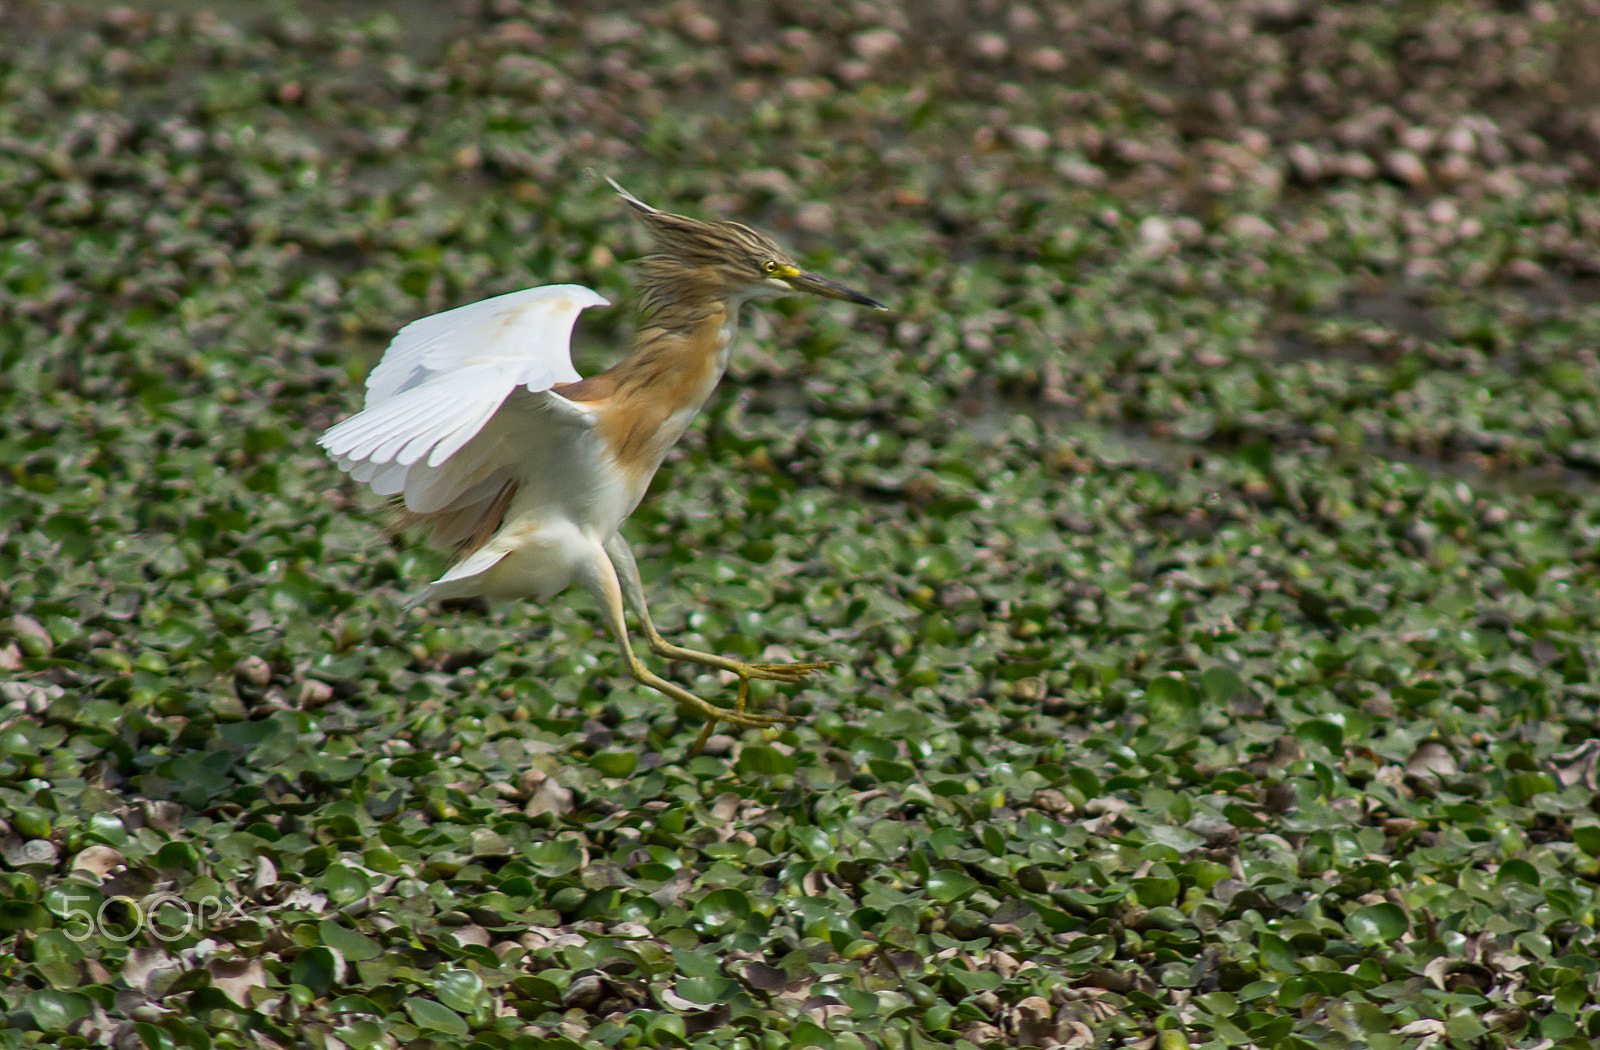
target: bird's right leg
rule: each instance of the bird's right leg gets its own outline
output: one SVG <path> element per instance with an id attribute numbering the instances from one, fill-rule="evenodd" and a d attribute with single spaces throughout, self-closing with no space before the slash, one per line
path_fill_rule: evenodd
<path id="1" fill-rule="evenodd" d="M 788 684 L 799 684 L 811 673 L 829 668 L 831 663 L 755 664 L 719 655 L 691 649 L 668 642 L 655 627 L 650 616 L 638 567 L 631 549 L 619 532 L 605 544 L 605 549 L 616 571 L 625 599 L 637 618 L 652 652 L 664 658 L 682 660 L 729 671 L 739 676 L 740 682 L 739 710 L 743 710 L 748 680 L 752 678 L 770 680 Z"/>
<path id="2" fill-rule="evenodd" d="M 612 561 L 604 551 L 598 550 L 582 567 L 581 576 L 592 592 L 606 622 L 621 650 L 629 673 L 635 680 L 672 698 L 682 707 L 693 711 L 707 718 L 713 727 L 719 720 L 742 726 L 759 728 L 798 721 L 790 716 L 757 714 L 745 711 L 742 704 L 736 710 L 718 707 L 703 700 L 679 686 L 656 675 L 643 665 L 632 649 L 625 622 L 623 589 Z"/>

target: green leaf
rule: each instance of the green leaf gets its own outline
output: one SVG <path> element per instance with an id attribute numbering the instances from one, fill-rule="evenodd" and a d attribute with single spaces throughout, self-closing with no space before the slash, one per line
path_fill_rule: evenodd
<path id="1" fill-rule="evenodd" d="M 1165 707 L 1186 709 L 1193 704 L 1192 692 L 1187 682 L 1181 675 L 1171 674 L 1158 677 L 1151 681 L 1146 694 L 1153 705 L 1159 703 Z"/>
<path id="2" fill-rule="evenodd" d="M 835 846 L 828 834 L 820 828 L 808 825 L 788 828 L 789 838 L 803 850 L 807 857 L 814 860 L 825 858 L 833 852 Z"/>
<path id="3" fill-rule="evenodd" d="M 330 920 L 325 920 L 318 923 L 318 936 L 323 945 L 338 952 L 348 962 L 358 962 L 375 958 L 382 954 L 382 949 L 378 942 L 367 936 Z"/>
<path id="4" fill-rule="evenodd" d="M 365 874 L 344 864 L 334 863 L 328 865 L 319 878 L 320 882 L 334 901 L 340 904 L 348 904 L 365 896 L 370 888 L 370 882 Z"/>
<path id="5" fill-rule="evenodd" d="M 1206 841 L 1204 837 L 1185 828 L 1168 825 L 1154 824 L 1143 829 L 1151 842 L 1169 847 L 1180 855 L 1189 853 L 1203 846 Z"/>
<path id="6" fill-rule="evenodd" d="M 1559 790 L 1551 775 L 1541 772 L 1515 774 L 1507 778 L 1506 785 L 1507 795 L 1514 804 L 1522 805 L 1535 795 Z"/>
<path id="7" fill-rule="evenodd" d="M 1141 877 L 1132 880 L 1133 890 L 1140 904 L 1148 908 L 1171 904 L 1176 901 L 1181 891 L 1181 885 L 1177 878 Z"/>
<path id="8" fill-rule="evenodd" d="M 450 1036 L 466 1036 L 470 1030 L 468 1024 L 458 1013 L 435 1001 L 418 997 L 412 997 L 405 1000 L 404 1007 L 407 1013 L 418 1027 L 427 1030 L 434 1031 Z"/>
<path id="9" fill-rule="evenodd" d="M 1202 891 L 1208 891 L 1219 882 L 1231 874 L 1231 870 L 1227 865 L 1212 861 L 1193 861 L 1182 865 L 1182 872 L 1189 876 Z"/>
<path id="10" fill-rule="evenodd" d="M 912 766 L 899 762 L 881 759 L 870 759 L 867 764 L 872 775 L 882 782 L 893 783 L 903 783 L 913 779 L 915 775 L 915 770 Z"/>
<path id="11" fill-rule="evenodd" d="M 17 899 L 0 900 L 0 930 L 12 931 L 41 929 L 51 924 L 49 912 L 42 906 L 32 901 Z"/>
<path id="12" fill-rule="evenodd" d="M 1312 719 L 1301 723 L 1295 727 L 1295 736 L 1302 741 L 1314 742 L 1332 751 L 1338 751 L 1343 745 L 1343 727 L 1331 721 L 1319 719 Z"/>
<path id="13" fill-rule="evenodd" d="M 794 1048 L 817 1047 L 823 1050 L 833 1050 L 837 1041 L 832 1033 L 809 1020 L 803 1020 L 794 1025 L 788 1035 L 788 1045 Z"/>
<path id="14" fill-rule="evenodd" d="M 1202 690 L 1208 699 L 1214 703 L 1224 703 L 1245 693 L 1247 688 L 1244 682 L 1236 672 L 1230 668 L 1222 666 L 1216 666 L 1207 669 L 1201 673 L 1200 678 Z"/>
<path id="15" fill-rule="evenodd" d="M 711 892 L 696 905 L 695 914 L 706 925 L 716 931 L 724 931 L 740 924 L 751 915 L 751 906 L 747 897 L 741 891 L 725 888 Z"/>
<path id="16" fill-rule="evenodd" d="M 973 893 L 980 887 L 976 880 L 957 870 L 944 868 L 930 870 L 927 879 L 926 886 L 928 894 L 932 899 L 944 903 L 949 903 L 961 900 Z"/>
<path id="17" fill-rule="evenodd" d="M 1191 687 L 1182 675 L 1168 674 L 1156 678 L 1150 682 L 1147 691 L 1150 724 L 1153 731 L 1149 741 L 1153 746 L 1170 747 L 1171 741 L 1188 738 L 1198 727 L 1200 722 L 1200 705 Z"/>
<path id="18" fill-rule="evenodd" d="M 444 971 L 435 978 L 434 991 L 441 1003 L 456 1011 L 471 1015 L 487 1007 L 488 1001 L 483 979 L 476 973 L 468 970 L 453 969 Z"/>
<path id="19" fill-rule="evenodd" d="M 1532 597 L 1536 592 L 1541 573 L 1537 571 L 1524 566 L 1500 566 L 1500 573 L 1507 584 L 1526 596 Z"/>
<path id="20" fill-rule="evenodd" d="M 1359 908 L 1345 917 L 1344 924 L 1358 944 L 1373 946 L 1398 939 L 1410 927 L 1405 913 L 1397 904 L 1383 903 Z"/>
<path id="21" fill-rule="evenodd" d="M 1072 786 L 1083 794 L 1085 798 L 1092 799 L 1100 796 L 1102 788 L 1100 780 L 1092 770 L 1081 767 L 1074 767 L 1068 771 L 1068 779 Z"/>
<path id="22" fill-rule="evenodd" d="M 378 1050 L 385 1045 L 384 1038 L 384 1026 L 375 1020 L 357 1017 L 352 1019 L 344 1025 L 334 1029 L 334 1033 L 341 1041 L 354 1050 Z"/>
<path id="23" fill-rule="evenodd" d="M 742 748 L 734 767 L 739 773 L 747 775 L 784 775 L 793 774 L 797 767 L 797 757 L 792 754 L 786 754 L 772 747 L 753 745 Z"/>
<path id="24" fill-rule="evenodd" d="M 991 970 L 966 970 L 957 965 L 944 969 L 945 976 L 960 986 L 964 995 L 973 995 L 998 989 L 1004 984 L 1003 978 L 997 973 Z"/>
<path id="25" fill-rule="evenodd" d="M 547 877 L 559 877 L 575 871 L 582 862 L 582 850 L 578 843 L 568 838 L 534 842 L 524 849 L 524 854 L 540 875 Z"/>
<path id="26" fill-rule="evenodd" d="M 635 750 L 610 750 L 598 752 L 590 758 L 590 765 L 603 776 L 620 779 L 630 776 L 638 765 L 639 755 Z"/>
<path id="27" fill-rule="evenodd" d="M 84 994 L 56 989 L 42 989 L 27 993 L 23 998 L 23 1007 L 32 1014 L 42 1032 L 61 1032 L 79 1020 L 89 1016 L 93 1009 L 93 1002 Z"/>
<path id="28" fill-rule="evenodd" d="M 1588 1003 L 1589 997 L 1587 982 L 1580 977 L 1565 981 L 1556 989 L 1553 998 L 1553 1004 L 1559 1010 L 1565 1013 L 1576 1013 Z"/>
<path id="29" fill-rule="evenodd" d="M 191 872 L 198 870 L 199 857 L 192 844 L 182 841 L 173 841 L 164 844 L 157 852 L 154 863 L 159 867 L 183 869 Z"/>
<path id="30" fill-rule="evenodd" d="M 741 987 L 738 982 L 720 975 L 697 977 L 680 977 L 673 984 L 674 990 L 685 999 L 702 1006 L 710 1006 L 726 1002 L 740 991 Z"/>
<path id="31" fill-rule="evenodd" d="M 1382 620 L 1378 611 L 1367 607 L 1359 606 L 1353 606 L 1348 608 L 1339 610 L 1332 614 L 1333 618 L 1342 625 L 1348 628 L 1355 629 L 1376 625 Z"/>
<path id="32" fill-rule="evenodd" d="M 1477 1039 L 1486 1034 L 1488 1030 L 1469 1009 L 1461 1009 L 1452 1012 L 1445 1025 L 1445 1034 L 1451 1040 L 1467 1043 Z"/>
<path id="33" fill-rule="evenodd" d="M 1274 934 L 1267 933 L 1260 936 L 1260 965 L 1264 970 L 1288 973 L 1294 973 L 1299 970 L 1298 955 L 1284 939 Z"/>
<path id="34" fill-rule="evenodd" d="M 341 979 L 342 967 L 339 957 L 327 947 L 317 946 L 304 949 L 294 959 L 290 967 L 290 978 L 292 982 L 308 988 L 318 996 L 326 996 L 333 985 Z"/>

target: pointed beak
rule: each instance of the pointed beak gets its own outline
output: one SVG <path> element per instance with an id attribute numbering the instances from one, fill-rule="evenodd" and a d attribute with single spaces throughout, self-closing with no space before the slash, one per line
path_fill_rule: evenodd
<path id="1" fill-rule="evenodd" d="M 888 310 L 887 306 L 880 302 L 831 279 L 807 272 L 799 271 L 784 275 L 780 278 L 795 290 L 822 297 L 844 301 L 881 310 Z"/>

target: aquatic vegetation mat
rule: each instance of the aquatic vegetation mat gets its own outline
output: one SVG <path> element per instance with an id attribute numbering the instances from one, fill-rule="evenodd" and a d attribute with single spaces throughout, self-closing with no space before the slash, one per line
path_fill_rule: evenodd
<path id="1" fill-rule="evenodd" d="M 0 17 L 0 786 L 4 1045 L 167 1047 L 967 1046 L 1586 1047 L 1599 1036 L 1600 304 L 1600 12 L 1593 3 L 959 3 L 562 5 L 495 0 L 444 5 L 137 5 L 5 4 Z M 783 732 L 721 733 L 690 757 L 699 728 L 626 680 L 587 600 L 401 611 L 445 557 L 403 537 L 316 451 L 315 436 L 358 406 L 361 379 L 395 329 L 420 315 L 534 284 L 579 281 L 624 305 L 643 238 L 600 174 L 664 208 L 750 222 L 893 311 L 788 302 L 751 311 L 728 378 L 628 525 L 664 632 L 692 647 L 837 666 L 805 687 L 755 686 L 758 701 L 803 719 Z M 584 372 L 615 360 L 633 323 L 624 306 L 584 316 L 575 342 Z M 667 672 L 706 697 L 730 697 L 730 684 L 681 664 Z"/>

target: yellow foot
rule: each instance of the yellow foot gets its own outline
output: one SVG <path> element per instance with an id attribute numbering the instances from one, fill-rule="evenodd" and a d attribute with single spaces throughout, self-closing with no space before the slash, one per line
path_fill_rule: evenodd
<path id="1" fill-rule="evenodd" d="M 758 727 L 797 722 L 795 717 L 783 715 L 759 715 L 747 711 L 749 680 L 758 678 L 796 685 L 812 672 L 829 668 L 831 663 L 762 664 L 739 664 L 735 670 L 739 675 L 736 703 L 733 710 L 713 709 L 716 713 L 709 715 L 707 723 L 691 749 L 691 755 L 699 755 L 720 721 L 726 721 L 732 724 Z"/>
<path id="2" fill-rule="evenodd" d="M 711 727 L 720 722 L 751 728 L 764 728 L 775 725 L 796 723 L 798 719 L 792 716 L 761 714 L 745 711 L 747 688 L 746 679 L 741 679 L 737 704 L 733 709 L 719 707 L 695 698 L 696 703 L 681 702 L 681 706 L 706 717 Z"/>
<path id="3" fill-rule="evenodd" d="M 793 663 L 783 664 L 750 664 L 737 661 L 733 661 L 727 669 L 740 676 L 741 694 L 740 708 L 742 709 L 746 681 L 751 678 L 776 681 L 787 684 L 798 684 L 813 672 L 827 670 L 833 666 L 831 662 Z"/>

